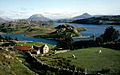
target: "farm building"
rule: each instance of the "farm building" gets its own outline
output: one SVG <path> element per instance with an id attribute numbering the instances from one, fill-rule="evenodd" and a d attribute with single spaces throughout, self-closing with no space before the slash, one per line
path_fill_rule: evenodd
<path id="1" fill-rule="evenodd" d="M 44 54 L 49 52 L 49 48 L 46 44 L 41 47 L 35 46 L 19 46 L 17 45 L 13 47 L 14 50 L 26 52 L 27 51 L 29 51 L 33 54 L 41 54 L 39 53 Z"/>

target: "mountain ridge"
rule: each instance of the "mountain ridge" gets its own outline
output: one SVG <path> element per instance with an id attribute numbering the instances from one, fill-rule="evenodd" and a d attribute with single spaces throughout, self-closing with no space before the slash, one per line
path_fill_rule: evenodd
<path id="1" fill-rule="evenodd" d="M 33 21 L 49 21 L 52 20 L 48 18 L 43 16 L 44 15 L 39 14 L 35 14 L 31 16 L 28 18 L 28 20 Z"/>
<path id="2" fill-rule="evenodd" d="M 81 15 L 73 17 L 73 19 L 83 19 L 93 17 L 93 16 L 87 13 L 84 13 Z"/>
<path id="3" fill-rule="evenodd" d="M 109 24 L 116 25 L 120 25 L 120 15 L 117 15 L 113 16 L 106 16 L 94 17 L 83 19 L 78 19 L 71 22 L 73 23 L 86 24 Z"/>

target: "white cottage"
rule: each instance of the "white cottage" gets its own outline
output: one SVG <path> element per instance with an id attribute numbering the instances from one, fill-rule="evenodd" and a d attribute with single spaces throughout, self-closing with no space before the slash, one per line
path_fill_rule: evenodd
<path id="1" fill-rule="evenodd" d="M 42 46 L 41 49 L 41 53 L 43 53 L 44 54 L 49 52 L 49 46 L 48 48 L 47 44 L 46 44 Z"/>

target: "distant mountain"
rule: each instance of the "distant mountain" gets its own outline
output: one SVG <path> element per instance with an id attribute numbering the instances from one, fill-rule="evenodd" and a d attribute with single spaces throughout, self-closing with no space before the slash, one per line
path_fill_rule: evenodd
<path id="1" fill-rule="evenodd" d="M 0 23 L 6 22 L 6 20 L 1 17 L 0 18 Z"/>
<path id="2" fill-rule="evenodd" d="M 87 13 L 85 13 L 79 16 L 73 17 L 73 19 L 82 19 L 89 18 L 93 17 L 93 16 Z"/>
<path id="3" fill-rule="evenodd" d="M 48 21 L 52 19 L 47 18 L 40 14 L 35 14 L 31 16 L 28 18 L 28 20 L 33 21 Z"/>
<path id="4" fill-rule="evenodd" d="M 61 19 L 54 21 L 60 23 L 65 23 L 72 22 L 74 20 L 72 19 Z"/>
<path id="5" fill-rule="evenodd" d="M 9 22 L 9 21 L 13 21 L 13 19 L 6 17 L 2 17 L 3 19 Z"/>
<path id="6" fill-rule="evenodd" d="M 107 24 L 120 25 L 120 15 L 116 15 L 114 16 L 99 16 L 101 17 L 97 16 L 99 17 L 94 17 L 83 19 L 78 19 L 73 21 L 72 23 L 76 23 L 85 24 Z"/>
<path id="7" fill-rule="evenodd" d="M 0 23 L 3 23 L 12 21 L 14 20 L 6 17 L 0 17 Z"/>

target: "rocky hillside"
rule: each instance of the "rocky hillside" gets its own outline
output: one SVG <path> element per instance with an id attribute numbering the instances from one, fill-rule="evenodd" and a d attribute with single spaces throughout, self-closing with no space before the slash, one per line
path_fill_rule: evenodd
<path id="1" fill-rule="evenodd" d="M 82 37 L 82 35 L 79 35 L 81 34 L 77 31 L 81 30 L 87 30 L 84 28 L 78 28 L 74 26 L 67 24 L 62 24 L 64 25 L 60 25 L 56 27 L 56 31 L 46 35 L 38 35 L 33 37 L 42 38 L 52 39 L 59 40 L 63 38 L 63 36 L 68 35 L 72 36 L 70 37 L 78 36 Z"/>
<path id="2" fill-rule="evenodd" d="M 6 20 L 0 17 L 0 23 L 6 22 Z"/>
<path id="3" fill-rule="evenodd" d="M 11 33 L 19 31 L 21 32 L 22 31 L 23 32 L 29 30 L 33 27 L 38 26 L 38 27 L 41 26 L 48 26 L 53 24 L 53 21 L 31 21 L 23 19 L 19 20 L 13 21 L 12 22 L 2 23 L 0 25 L 0 32 L 10 33 L 13 32 Z M 35 30 L 35 29 L 34 28 L 34 30 Z"/>
<path id="4" fill-rule="evenodd" d="M 34 75 L 36 74 L 29 69 L 29 68 L 24 65 L 25 62 L 26 64 L 25 59 L 22 58 L 25 58 L 23 55 L 16 52 L 10 50 L 6 48 L 1 48 L 0 46 L 0 75 Z"/>

